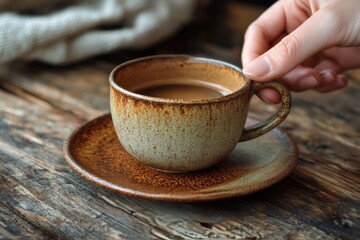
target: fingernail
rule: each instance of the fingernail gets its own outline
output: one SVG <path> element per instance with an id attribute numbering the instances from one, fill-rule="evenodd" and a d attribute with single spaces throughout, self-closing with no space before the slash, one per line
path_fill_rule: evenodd
<path id="1" fill-rule="evenodd" d="M 244 74 L 250 78 L 256 79 L 270 73 L 271 68 L 270 65 L 266 59 L 267 58 L 262 57 L 255 60 L 244 66 L 243 70 Z"/>
<path id="2" fill-rule="evenodd" d="M 261 100 L 269 104 L 275 104 L 269 100 L 265 97 L 263 96 L 259 96 Z"/>
<path id="3" fill-rule="evenodd" d="M 318 81 L 312 76 L 310 76 L 300 80 L 299 83 L 299 88 L 302 90 L 306 90 L 316 87 L 318 85 Z"/>
<path id="4" fill-rule="evenodd" d="M 337 76 L 328 71 L 323 71 L 325 72 L 321 72 L 321 77 L 323 78 L 325 83 L 330 83 L 335 81 L 335 77 Z"/>

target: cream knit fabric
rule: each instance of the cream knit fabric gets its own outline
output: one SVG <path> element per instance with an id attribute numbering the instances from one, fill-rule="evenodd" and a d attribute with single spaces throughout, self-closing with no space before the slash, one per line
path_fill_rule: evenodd
<path id="1" fill-rule="evenodd" d="M 184 23 L 189 20 L 195 0 L 84 0 L 75 2 L 62 9 L 45 14 L 28 15 L 23 13 L 4 11 L 0 13 L 0 64 L 18 59 L 27 60 L 38 60 L 54 64 L 60 64 L 78 61 L 89 57 L 119 49 L 129 48 L 133 49 L 146 47 L 170 35 Z M 0 0 L 0 6 L 4 5 L 5 0 Z M 36 0 L 39 4 L 42 0 Z M 43 0 L 44 4 L 48 0 Z"/>

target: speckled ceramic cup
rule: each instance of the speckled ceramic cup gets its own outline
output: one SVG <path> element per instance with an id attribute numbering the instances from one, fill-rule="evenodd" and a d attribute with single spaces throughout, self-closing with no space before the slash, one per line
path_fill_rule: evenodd
<path id="1" fill-rule="evenodd" d="M 237 67 L 224 62 L 204 58 L 180 55 L 161 55 L 142 58 L 126 62 L 116 67 L 110 75 L 110 101 L 113 123 L 118 137 L 125 150 L 140 162 L 158 170 L 173 172 L 181 172 L 199 170 L 213 165 L 227 157 L 239 142 L 255 138 L 269 131 L 282 122 L 290 111 L 291 101 L 290 93 L 283 85 L 276 81 L 264 83 L 253 82 L 243 76 L 242 71 Z M 152 97 L 137 93 L 141 86 L 149 86 L 157 82 L 171 81 L 178 78 L 196 79 L 219 86 L 227 90 L 227 94 L 219 97 L 203 99 L 172 99 Z M 282 103 L 278 111 L 266 120 L 258 124 L 244 129 L 250 100 L 254 93 L 263 88 L 273 88 L 281 94 Z"/>

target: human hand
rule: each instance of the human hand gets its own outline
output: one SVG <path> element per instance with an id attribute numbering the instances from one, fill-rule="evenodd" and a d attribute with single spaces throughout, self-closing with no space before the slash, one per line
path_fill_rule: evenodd
<path id="1" fill-rule="evenodd" d="M 246 32 L 242 55 L 244 75 L 255 81 L 266 81 L 278 79 L 282 82 L 292 91 L 303 91 L 311 89 L 321 92 L 328 92 L 339 89 L 347 85 L 348 79 L 342 72 L 349 69 L 360 67 L 360 0 L 279 0 L 250 25 Z M 272 89 L 264 89 L 258 93 L 259 97 L 275 104 L 281 100 L 279 94 Z"/>

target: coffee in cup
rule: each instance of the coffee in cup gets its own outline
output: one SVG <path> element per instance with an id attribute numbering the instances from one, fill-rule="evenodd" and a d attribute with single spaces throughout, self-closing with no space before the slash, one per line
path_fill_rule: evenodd
<path id="1" fill-rule="evenodd" d="M 156 85 L 150 86 L 144 88 L 140 88 L 137 93 L 148 96 L 160 98 L 175 99 L 189 99 L 187 100 L 195 99 L 214 98 L 222 96 L 229 94 L 227 90 L 222 88 L 221 85 L 213 84 L 209 84 L 205 81 L 193 79 L 185 78 L 176 78 L 172 79 L 167 79 L 163 81 L 159 81 Z"/>

